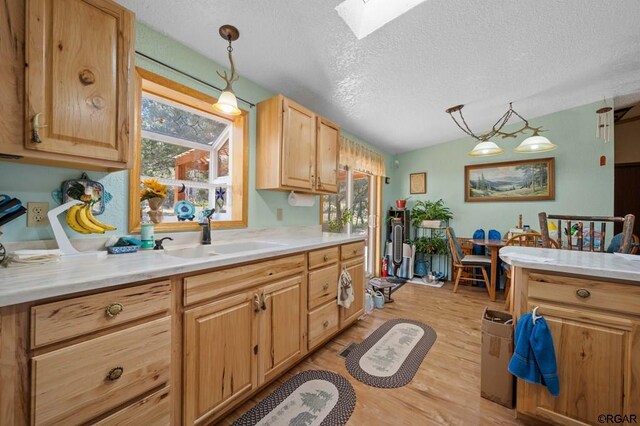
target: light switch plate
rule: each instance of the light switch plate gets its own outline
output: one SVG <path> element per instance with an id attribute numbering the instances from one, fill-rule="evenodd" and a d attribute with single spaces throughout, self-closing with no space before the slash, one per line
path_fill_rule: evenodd
<path id="1" fill-rule="evenodd" d="M 283 209 L 278 207 L 276 211 L 277 221 L 282 221 L 283 219 Z"/>
<path id="2" fill-rule="evenodd" d="M 27 204 L 27 227 L 34 227 L 49 226 L 49 221 L 47 215 L 49 208 L 49 202 L 31 202 Z"/>

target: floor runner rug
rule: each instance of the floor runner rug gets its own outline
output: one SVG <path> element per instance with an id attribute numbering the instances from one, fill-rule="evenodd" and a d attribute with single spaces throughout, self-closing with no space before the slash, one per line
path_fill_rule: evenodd
<path id="1" fill-rule="evenodd" d="M 260 402 L 232 424 L 238 426 L 260 425 L 265 426 L 336 426 L 346 424 L 355 407 L 356 397 L 354 389 L 345 377 L 332 372 L 311 370 L 302 372 L 294 376 Z"/>
<path id="2" fill-rule="evenodd" d="M 361 382 L 374 387 L 385 388 L 394 388 L 401 387 L 409 383 L 413 378 L 429 350 L 437 339 L 436 333 L 431 327 L 416 321 L 404 319 L 396 319 L 387 321 L 372 333 L 349 353 L 345 361 L 347 370 L 353 377 Z"/>

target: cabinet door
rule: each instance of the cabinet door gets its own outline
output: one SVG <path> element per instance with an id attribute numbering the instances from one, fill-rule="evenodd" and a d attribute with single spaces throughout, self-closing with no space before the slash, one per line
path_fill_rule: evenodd
<path id="1" fill-rule="evenodd" d="M 26 79 L 26 113 L 25 149 L 127 163 L 132 134 L 130 130 L 134 79 L 130 77 L 133 64 L 133 14 L 111 0 L 27 0 Z M 47 126 L 38 129 L 41 142 L 33 140 L 32 121 L 37 114 L 40 124 Z"/>
<path id="2" fill-rule="evenodd" d="M 364 263 L 364 259 L 356 259 L 352 261 L 343 263 L 343 267 L 348 271 L 351 276 L 354 294 L 354 299 L 350 307 L 347 309 L 343 307 L 340 308 L 340 328 L 341 328 L 354 321 L 364 312 L 364 302 L 365 282 Z"/>
<path id="3" fill-rule="evenodd" d="M 264 300 L 263 309 L 260 315 L 259 342 L 259 360 L 258 385 L 268 381 L 279 374 L 300 358 L 304 353 L 306 334 L 306 286 L 302 274 L 267 286 L 261 289 Z"/>
<path id="4" fill-rule="evenodd" d="M 316 117 L 314 113 L 291 100 L 284 98 L 283 113 L 282 180 L 282 186 L 313 190 L 316 144 Z"/>
<path id="5" fill-rule="evenodd" d="M 628 339 L 628 332 L 612 328 L 588 324 L 577 321 L 544 315 L 553 337 L 560 383 L 560 395 L 554 399 L 543 386 L 521 383 L 524 393 L 519 391 L 519 411 L 522 401 L 530 414 L 554 422 L 566 424 L 566 418 L 573 419 L 572 424 L 598 424 L 598 415 L 610 413 L 623 413 L 625 378 L 625 371 L 627 367 Z M 544 314 L 542 306 L 539 311 Z M 524 398 L 526 402 L 520 400 Z"/>
<path id="6" fill-rule="evenodd" d="M 254 310 L 253 291 L 231 296 L 203 306 L 185 311 L 184 319 L 184 425 L 191 425 L 199 419 L 245 396 L 255 388 L 255 377 L 256 365 L 254 353 L 256 345 L 254 323 L 254 319 L 257 314 Z"/>
<path id="7" fill-rule="evenodd" d="M 339 141 L 340 131 L 339 126 L 321 117 L 318 117 L 318 133 L 316 155 L 316 188 L 318 191 L 338 193 L 338 179 L 337 175 L 339 148 Z"/>

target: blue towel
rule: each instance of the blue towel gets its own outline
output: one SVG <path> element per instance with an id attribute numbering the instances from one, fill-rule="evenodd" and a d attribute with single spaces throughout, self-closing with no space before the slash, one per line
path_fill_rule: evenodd
<path id="1" fill-rule="evenodd" d="M 521 317 L 517 324 L 515 335 L 515 350 L 508 367 L 509 371 L 514 375 L 528 382 L 545 385 L 552 396 L 557 397 L 560 391 L 555 351 L 551 334 L 544 318 L 538 316 L 534 325 L 531 312 Z"/>

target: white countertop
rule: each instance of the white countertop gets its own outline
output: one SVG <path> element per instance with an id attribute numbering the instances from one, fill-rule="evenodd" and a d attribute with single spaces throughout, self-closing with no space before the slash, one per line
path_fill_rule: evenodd
<path id="1" fill-rule="evenodd" d="M 269 235 L 257 235 L 250 238 L 244 237 L 239 241 L 260 241 L 283 244 L 274 248 L 255 250 L 225 255 L 221 254 L 208 257 L 188 259 L 172 256 L 160 251 L 146 250 L 131 254 L 110 255 L 99 257 L 76 257 L 62 258 L 59 262 L 34 265 L 22 265 L 12 264 L 7 268 L 0 268 L 0 307 L 86 291 L 106 288 L 133 282 L 154 279 L 257 260 L 346 243 L 365 240 L 363 235 L 354 235 L 323 233 L 312 235 L 301 233 L 301 235 L 283 234 Z M 169 247 L 172 242 L 166 241 L 164 247 Z M 226 241 L 219 243 L 230 243 Z"/>
<path id="2" fill-rule="evenodd" d="M 640 260 L 629 260 L 631 255 L 619 255 L 607 253 L 589 252 L 528 247 L 508 246 L 500 249 L 499 256 L 506 262 L 514 266 L 539 270 L 565 273 L 585 276 L 627 281 L 640 284 Z M 633 255 L 633 259 L 640 259 L 640 256 Z"/>

